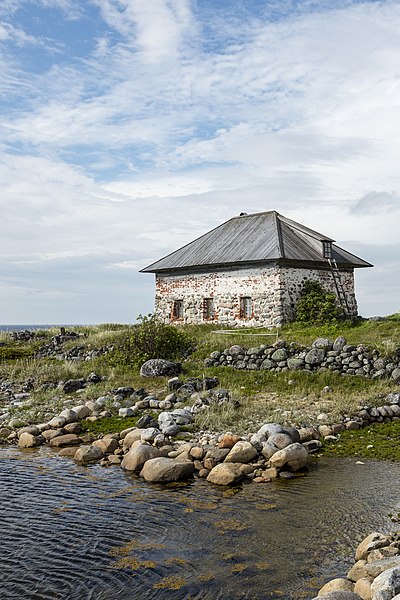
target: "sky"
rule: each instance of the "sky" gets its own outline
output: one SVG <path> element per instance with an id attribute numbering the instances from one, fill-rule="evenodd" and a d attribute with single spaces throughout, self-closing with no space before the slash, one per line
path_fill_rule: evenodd
<path id="1" fill-rule="evenodd" d="M 374 264 L 374 268 L 356 270 L 356 292 L 361 316 L 385 315 L 400 311 L 400 1 L 363 0 L 0 0 L 0 323 L 129 323 L 154 309 L 154 275 L 138 271 L 239 213 L 274 210 L 336 240 L 338 245 Z"/>

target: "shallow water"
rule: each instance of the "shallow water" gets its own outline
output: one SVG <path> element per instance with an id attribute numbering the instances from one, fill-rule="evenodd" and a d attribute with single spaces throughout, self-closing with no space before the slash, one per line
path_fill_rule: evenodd
<path id="1" fill-rule="evenodd" d="M 292 480 L 280 480 L 272 484 L 246 485 L 237 490 L 220 489 L 202 481 L 168 487 L 148 485 L 118 468 L 81 467 L 43 448 L 38 450 L 0 449 L 0 529 L 1 561 L 0 599 L 63 600 L 159 599 L 184 600 L 213 600 L 221 598 L 255 600 L 311 598 L 327 579 L 345 574 L 351 563 L 356 543 L 374 529 L 394 529 L 388 514 L 399 511 L 400 464 L 365 461 L 365 465 L 356 465 L 356 459 L 323 459 L 312 465 L 306 476 Z"/>

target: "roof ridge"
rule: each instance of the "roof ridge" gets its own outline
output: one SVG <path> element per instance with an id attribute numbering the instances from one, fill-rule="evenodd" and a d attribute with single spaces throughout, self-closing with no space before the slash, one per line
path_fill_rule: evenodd
<path id="1" fill-rule="evenodd" d="M 335 240 L 319 232 L 290 219 L 282 215 L 279 215 L 280 219 L 290 227 L 299 231 L 316 239 L 329 241 L 334 242 Z"/>
<path id="2" fill-rule="evenodd" d="M 281 258 L 285 258 L 285 253 L 282 234 L 281 223 L 280 219 L 281 215 L 275 211 L 272 211 L 274 214 L 275 223 L 277 231 L 277 237 L 280 256 Z"/>

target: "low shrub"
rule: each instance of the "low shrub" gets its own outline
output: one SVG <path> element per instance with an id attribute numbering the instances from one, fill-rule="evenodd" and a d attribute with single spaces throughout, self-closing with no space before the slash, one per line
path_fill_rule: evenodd
<path id="1" fill-rule="evenodd" d="M 319 282 L 308 280 L 304 283 L 299 300 L 296 306 L 296 320 L 305 323 L 324 324 L 334 322 L 344 318 L 343 309 L 338 305 L 336 295 L 330 292 L 326 292 Z"/>
<path id="2" fill-rule="evenodd" d="M 139 365 L 152 358 L 162 358 L 172 360 L 176 360 L 180 359 L 192 351 L 194 347 L 194 342 L 185 331 L 177 327 L 166 324 L 159 320 L 156 315 L 149 314 L 144 316 L 139 315 L 138 319 L 138 323 L 128 328 L 124 334 L 119 338 L 114 351 L 110 357 L 110 361 L 115 365 Z"/>

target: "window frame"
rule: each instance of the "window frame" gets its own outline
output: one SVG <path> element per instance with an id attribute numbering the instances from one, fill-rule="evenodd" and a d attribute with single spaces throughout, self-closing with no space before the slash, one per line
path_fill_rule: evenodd
<path id="1" fill-rule="evenodd" d="M 172 308 L 172 320 L 182 320 L 184 316 L 184 306 L 183 299 L 177 299 L 173 301 Z"/>
<path id="2" fill-rule="evenodd" d="M 214 298 L 212 297 L 206 297 L 204 298 L 203 299 L 203 320 L 208 321 L 213 320 L 215 315 L 215 307 Z"/>
<path id="3" fill-rule="evenodd" d="M 253 301 L 251 297 L 249 296 L 241 296 L 240 299 L 240 318 L 243 320 L 250 320 L 253 316 Z"/>
<path id="4" fill-rule="evenodd" d="M 322 242 L 323 246 L 323 257 L 327 259 L 331 259 L 332 257 L 332 242 L 328 241 L 324 241 Z"/>

